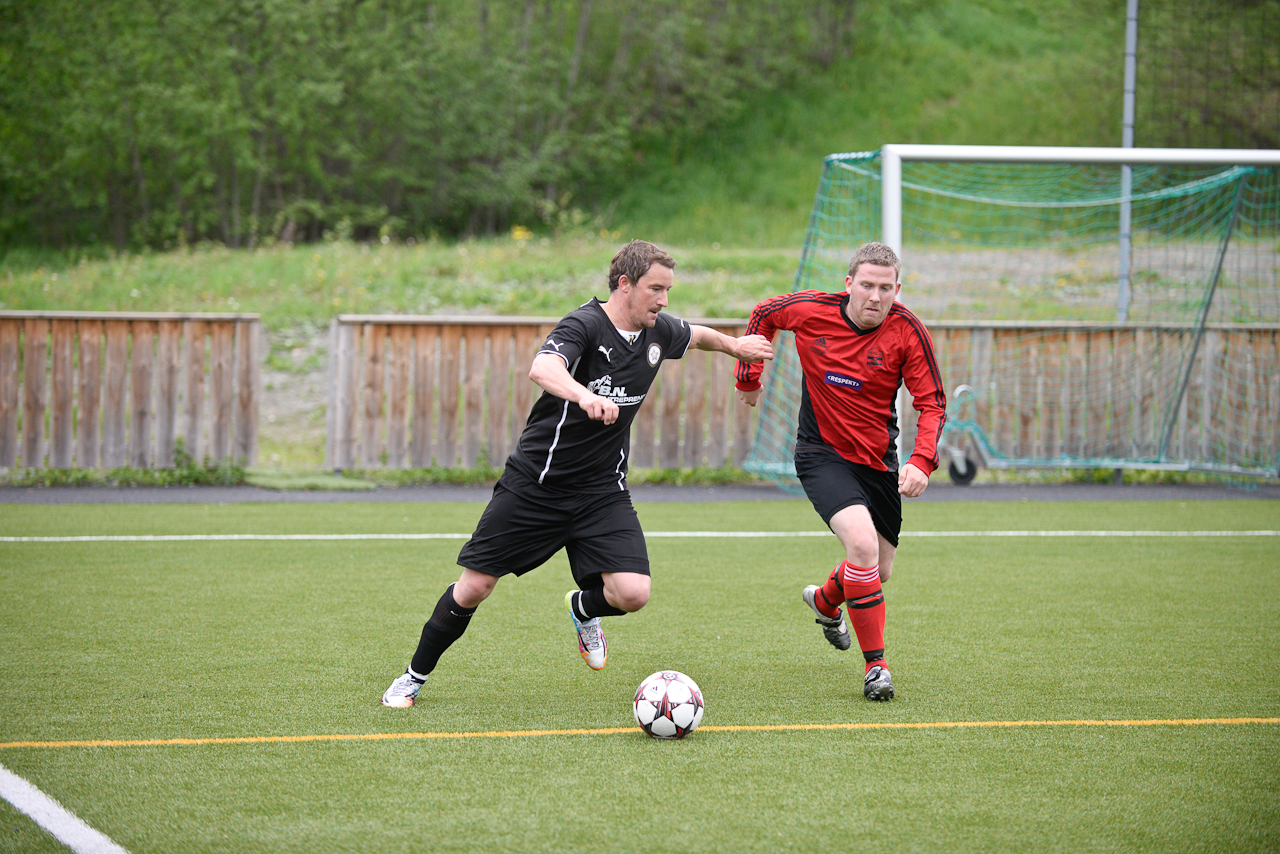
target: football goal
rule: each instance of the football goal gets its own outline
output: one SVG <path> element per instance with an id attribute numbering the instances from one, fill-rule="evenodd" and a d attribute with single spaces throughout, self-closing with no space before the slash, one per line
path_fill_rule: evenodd
<path id="1" fill-rule="evenodd" d="M 950 394 L 943 463 L 958 483 L 972 478 L 977 464 L 993 468 L 1074 468 L 1199 470 L 1234 475 L 1275 476 L 1280 465 L 1280 152 L 1227 150 L 888 145 L 878 151 L 829 155 L 824 162 L 794 288 L 841 291 L 850 256 L 859 244 L 878 239 L 896 248 L 903 260 L 901 301 L 926 320 Z M 794 487 L 792 456 L 801 377 L 793 343 L 783 340 L 763 397 L 760 421 L 746 468 Z M 900 457 L 906 457 L 914 440 L 914 411 L 904 389 L 898 399 Z"/>

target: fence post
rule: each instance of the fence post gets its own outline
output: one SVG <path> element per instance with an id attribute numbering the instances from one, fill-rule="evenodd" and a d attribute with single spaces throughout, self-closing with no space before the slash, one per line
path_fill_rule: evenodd
<path id="1" fill-rule="evenodd" d="M 22 321 L 14 319 L 0 319 L 0 467 L 9 468 L 16 465 L 18 454 L 17 434 L 19 405 L 18 396 L 19 343 Z"/>
<path id="2" fill-rule="evenodd" d="M 53 359 L 52 382 L 52 406 L 50 422 L 50 443 L 49 464 L 50 468 L 67 469 L 72 467 L 73 453 L 74 412 L 73 407 L 74 378 L 73 355 L 75 332 L 75 320 L 56 319 L 52 323 Z"/>
<path id="3" fill-rule="evenodd" d="M 24 324 L 24 369 L 23 444 L 22 459 L 24 467 L 35 468 L 43 465 L 45 453 L 44 438 L 44 420 L 47 398 L 46 379 L 47 339 L 49 332 L 49 321 L 40 319 L 29 319 Z"/>
<path id="4" fill-rule="evenodd" d="M 100 462 L 99 445 L 99 429 L 102 369 L 102 322 L 95 320 L 82 320 L 78 323 L 79 351 L 79 381 L 77 439 L 76 457 L 78 466 L 86 469 L 98 467 Z"/>

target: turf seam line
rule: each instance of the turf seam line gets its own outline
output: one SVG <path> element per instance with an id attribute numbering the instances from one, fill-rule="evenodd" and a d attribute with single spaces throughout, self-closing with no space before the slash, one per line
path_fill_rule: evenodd
<path id="1" fill-rule="evenodd" d="M 419 534 L 406 533 L 402 534 L 205 534 L 183 535 L 90 535 L 68 536 L 0 536 L 0 542 L 25 543 L 240 541 L 264 541 L 425 540 L 468 540 L 472 535 L 465 533 L 435 533 Z M 1164 537 L 1187 538 L 1212 537 L 1267 537 L 1280 536 L 1280 530 L 1206 530 L 1202 531 L 1108 530 L 1004 530 L 1000 531 L 912 531 L 906 536 L 914 538 L 987 537 Z M 771 532 L 764 531 L 658 531 L 645 533 L 646 538 L 771 538 L 826 537 L 829 531 Z"/>
<path id="2" fill-rule="evenodd" d="M 603 735 L 639 732 L 636 727 L 612 727 L 608 728 L 581 728 L 557 730 L 526 730 L 459 732 L 416 732 L 258 736 L 124 740 L 89 740 L 0 742 L 0 749 L 38 748 L 192 746 L 243 744 L 269 744 L 315 742 L 497 738 L 579 735 Z M 771 732 L 794 731 L 952 729 L 974 728 L 1073 727 L 1127 727 L 1280 724 L 1280 717 L 1241 717 L 1236 718 L 1182 719 L 980 721 L 902 722 L 864 722 L 812 724 L 713 725 L 698 727 L 699 732 Z"/>
<path id="3" fill-rule="evenodd" d="M 0 765 L 0 797 L 11 804 L 22 813 L 77 854 L 128 854 L 127 850 L 118 845 L 108 837 L 85 823 L 62 805 L 29 782 Z"/>

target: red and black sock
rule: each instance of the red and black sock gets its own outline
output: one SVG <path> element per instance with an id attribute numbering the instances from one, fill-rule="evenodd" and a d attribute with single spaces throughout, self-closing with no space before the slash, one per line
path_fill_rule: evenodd
<path id="1" fill-rule="evenodd" d="M 830 574 L 827 580 L 815 593 L 814 601 L 817 608 L 825 617 L 836 618 L 840 612 L 840 607 L 846 598 L 839 578 L 843 563 L 836 566 Z"/>
<path id="2" fill-rule="evenodd" d="M 842 566 L 841 581 L 845 593 L 849 619 L 853 626 L 868 669 L 877 665 L 884 666 L 885 641 L 884 636 L 886 609 L 879 574 L 878 565 L 873 567 L 861 567 L 845 562 Z"/>

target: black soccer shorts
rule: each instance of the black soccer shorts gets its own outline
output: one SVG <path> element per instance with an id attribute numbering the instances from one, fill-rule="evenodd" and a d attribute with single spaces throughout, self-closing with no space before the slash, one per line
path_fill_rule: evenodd
<path id="1" fill-rule="evenodd" d="M 457 561 L 459 565 L 491 576 L 522 575 L 547 562 L 559 549 L 565 548 L 575 582 L 584 590 L 601 585 L 599 575 L 608 572 L 629 572 L 650 575 L 646 544 L 629 492 L 581 493 L 549 489 L 507 464 L 471 539 L 462 548 Z"/>
<path id="2" fill-rule="evenodd" d="M 901 496 L 898 492 L 898 472 L 878 471 L 865 465 L 847 461 L 831 448 L 807 445 L 796 448 L 795 459 L 797 475 L 811 503 L 828 526 L 832 517 L 847 506 L 866 505 L 877 532 L 896 549 L 901 529 Z"/>

